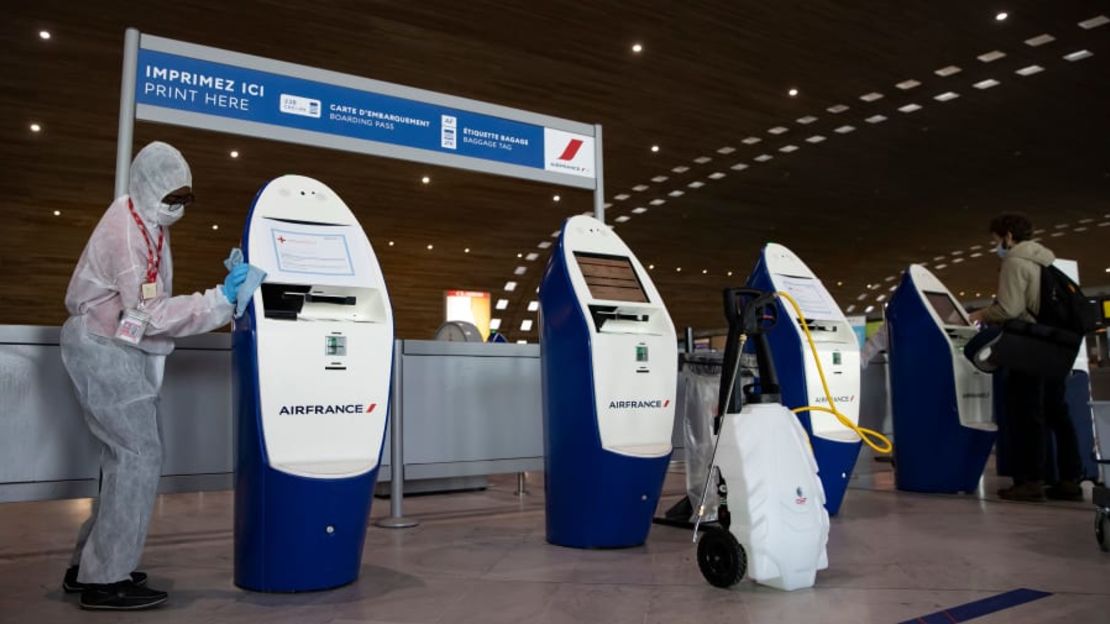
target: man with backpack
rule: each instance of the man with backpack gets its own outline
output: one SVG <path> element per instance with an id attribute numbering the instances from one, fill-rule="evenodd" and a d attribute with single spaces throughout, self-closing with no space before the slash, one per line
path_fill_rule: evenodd
<path id="1" fill-rule="evenodd" d="M 1044 375 L 1010 368 L 1006 386 L 1005 406 L 1013 452 L 1013 486 L 999 491 L 999 496 L 1007 500 L 1039 502 L 1047 499 L 1082 501 L 1082 492 L 1078 484 L 1082 470 L 1076 432 L 1069 415 L 1065 397 L 1067 375 Z M 1017 214 L 1003 214 L 990 221 L 990 230 L 996 244 L 996 252 L 1002 259 L 997 296 L 991 305 L 972 314 L 971 321 L 1002 325 L 1008 321 L 1022 321 L 1075 331 L 1081 340 L 1083 334 L 1071 327 L 1075 320 L 1068 318 L 1068 284 L 1081 295 L 1072 282 L 1052 265 L 1055 260 L 1053 252 L 1033 239 L 1033 226 L 1028 218 Z M 1045 477 L 1048 428 L 1055 434 L 1058 482 L 1045 490 Z M 1062 295 L 1056 291 L 1061 284 L 1065 289 Z M 1044 297 L 1046 287 L 1050 297 Z"/>

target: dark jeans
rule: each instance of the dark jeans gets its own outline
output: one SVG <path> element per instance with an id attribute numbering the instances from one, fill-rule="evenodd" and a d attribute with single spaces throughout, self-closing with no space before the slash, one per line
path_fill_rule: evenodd
<path id="1" fill-rule="evenodd" d="M 1046 378 L 1011 370 L 1006 385 L 1006 410 L 1012 448 L 1013 475 L 1015 483 L 1044 480 L 1049 428 L 1055 436 L 1057 469 L 1060 480 L 1078 481 L 1082 471 L 1076 433 L 1068 412 L 1065 396 L 1066 378 Z"/>

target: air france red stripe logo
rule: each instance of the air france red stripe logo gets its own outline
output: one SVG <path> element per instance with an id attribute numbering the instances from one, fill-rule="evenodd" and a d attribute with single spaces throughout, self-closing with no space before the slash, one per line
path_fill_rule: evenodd
<path id="1" fill-rule="evenodd" d="M 562 153 L 558 158 L 558 160 L 569 161 L 573 160 L 578 153 L 584 142 L 580 139 L 571 139 L 570 141 Z"/>

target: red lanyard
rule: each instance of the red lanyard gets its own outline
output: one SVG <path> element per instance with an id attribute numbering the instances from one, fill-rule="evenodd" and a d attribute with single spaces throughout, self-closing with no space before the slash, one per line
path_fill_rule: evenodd
<path id="1" fill-rule="evenodd" d="M 146 283 L 152 283 L 156 282 L 158 275 L 164 239 L 164 231 L 159 225 L 159 234 L 156 251 L 153 245 L 145 225 L 135 210 L 130 197 L 128 206 L 132 216 L 137 224 L 146 244 L 147 250 L 147 268 Z"/>

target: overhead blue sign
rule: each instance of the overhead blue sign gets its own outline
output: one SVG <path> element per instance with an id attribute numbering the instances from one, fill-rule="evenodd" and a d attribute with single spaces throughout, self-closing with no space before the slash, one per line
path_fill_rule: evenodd
<path id="1" fill-rule="evenodd" d="M 138 53 L 135 99 L 139 104 L 411 148 L 591 178 L 595 175 L 593 138 L 551 128 L 394 96 L 143 48 Z"/>

